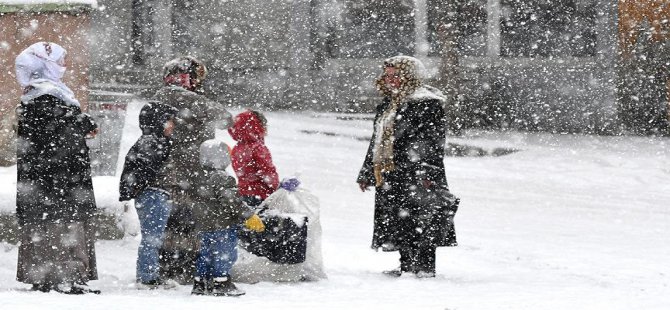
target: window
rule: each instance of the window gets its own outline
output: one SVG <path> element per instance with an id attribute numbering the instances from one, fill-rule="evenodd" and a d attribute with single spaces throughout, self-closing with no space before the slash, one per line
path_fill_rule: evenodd
<path id="1" fill-rule="evenodd" d="M 386 57 L 399 54 L 411 55 L 414 51 L 415 31 L 414 25 L 413 0 L 343 0 L 341 32 L 338 38 L 339 52 L 332 56 L 347 58 L 367 58 Z"/>
<path id="2" fill-rule="evenodd" d="M 461 55 L 468 56 L 483 56 L 486 54 L 487 24 L 486 0 L 466 0 L 458 11 L 459 32 L 460 36 L 458 44 Z M 434 56 L 439 55 L 441 40 L 439 30 L 439 26 L 446 17 L 447 3 L 443 0 L 427 0 L 428 36 L 428 40 L 430 47 L 429 55 Z"/>
<path id="3" fill-rule="evenodd" d="M 500 52 L 502 57 L 563 57 L 570 56 L 577 57 L 594 56 L 596 52 L 595 18 L 596 19 L 595 1 L 583 0 L 501 0 L 501 48 Z"/>

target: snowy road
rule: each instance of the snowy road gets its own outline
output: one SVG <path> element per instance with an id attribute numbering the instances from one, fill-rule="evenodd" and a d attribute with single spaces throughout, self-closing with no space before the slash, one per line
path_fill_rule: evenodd
<path id="1" fill-rule="evenodd" d="M 14 245 L 0 243 L 0 309 L 206 309 L 210 307 L 245 307 L 240 309 L 615 309 L 666 309 L 670 308 L 670 147 L 670 138 L 602 137 L 540 134 L 468 132 L 461 138 L 448 137 L 449 142 L 489 149 L 501 147 L 519 149 L 517 153 L 496 157 L 447 157 L 445 162 L 452 191 L 463 199 L 456 219 L 460 247 L 437 249 L 437 278 L 420 280 L 412 277 L 386 278 L 379 272 L 397 266 L 398 253 L 378 253 L 369 249 L 372 226 L 373 193 L 360 193 L 354 181 L 367 147 L 364 138 L 371 136 L 372 123 L 365 117 L 342 117 L 338 114 L 294 113 L 268 113 L 269 131 L 267 142 L 282 177 L 299 172 L 304 186 L 321 198 L 324 262 L 329 279 L 320 282 L 239 284 L 248 294 L 239 298 L 194 297 L 189 295 L 190 287 L 184 286 L 175 291 L 140 291 L 133 289 L 135 255 L 139 239 L 133 238 L 97 242 L 100 280 L 90 283 L 104 290 L 101 296 L 68 296 L 27 292 L 28 286 L 14 281 L 17 251 Z M 115 177 L 99 177 L 94 180 L 98 205 L 111 210 L 118 208 Z M 0 211 L 14 209 L 15 168 L 0 168 Z M 122 150 L 123 155 L 139 134 L 136 117 L 141 103 L 135 102 L 129 109 Z M 227 133 L 219 132 L 218 137 L 232 143 Z"/>

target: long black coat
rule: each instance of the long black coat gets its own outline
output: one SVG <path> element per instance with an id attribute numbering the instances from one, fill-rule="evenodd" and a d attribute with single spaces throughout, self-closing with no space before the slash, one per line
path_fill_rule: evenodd
<path id="1" fill-rule="evenodd" d="M 411 98 L 398 108 L 394 125 L 394 136 L 393 153 L 395 166 L 394 170 L 383 174 L 384 184 L 376 188 L 372 249 L 381 248 L 387 252 L 410 246 L 411 240 L 425 242 L 430 246 L 451 246 L 456 244 L 453 226 L 449 217 L 448 203 L 443 196 L 449 191 L 443 161 L 446 136 L 446 122 L 445 113 L 440 100 L 429 97 L 425 98 Z M 357 181 L 375 185 L 374 171 L 372 159 L 376 132 L 376 127 Z M 376 109 L 375 123 L 390 104 L 390 99 L 386 98 Z M 422 184 L 422 180 L 432 181 L 432 186 L 427 190 Z"/>
<path id="2" fill-rule="evenodd" d="M 49 95 L 44 95 L 25 103 L 21 103 L 17 109 L 18 127 L 17 160 L 17 185 L 16 212 L 20 225 L 50 223 L 58 221 L 82 221 L 90 219 L 94 214 L 96 207 L 91 176 L 89 150 L 85 142 L 85 135 L 95 129 L 96 125 L 87 115 L 82 113 L 79 107 L 66 106 L 62 100 Z"/>

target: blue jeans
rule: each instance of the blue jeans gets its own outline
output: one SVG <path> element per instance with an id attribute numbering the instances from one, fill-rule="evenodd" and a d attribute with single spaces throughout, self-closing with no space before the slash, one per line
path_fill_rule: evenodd
<path id="1" fill-rule="evenodd" d="M 228 276 L 231 269 L 237 258 L 237 242 L 238 238 L 237 234 L 238 228 L 225 229 L 207 232 L 200 232 L 198 236 L 200 244 L 200 248 L 196 262 L 196 276 L 200 277 L 203 279 L 209 279 Z"/>
<path id="2" fill-rule="evenodd" d="M 170 214 L 171 206 L 168 201 L 169 195 L 163 192 L 149 189 L 145 189 L 135 200 L 135 204 L 141 228 L 141 241 L 138 250 L 138 254 L 136 270 L 136 277 L 139 282 L 147 282 L 159 279 L 159 250 L 162 245 L 164 237 L 164 231 Z"/>

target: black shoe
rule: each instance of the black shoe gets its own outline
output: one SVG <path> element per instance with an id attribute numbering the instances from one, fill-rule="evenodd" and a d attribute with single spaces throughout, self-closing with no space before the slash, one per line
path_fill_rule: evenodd
<path id="1" fill-rule="evenodd" d="M 193 286 L 191 293 L 193 295 L 204 295 L 208 294 L 208 290 L 207 292 L 208 287 L 207 282 L 205 279 L 201 279 L 200 277 L 194 277 L 194 281 Z"/>
<path id="2" fill-rule="evenodd" d="M 416 273 L 414 267 L 407 267 L 402 264 L 401 265 L 401 266 L 391 270 L 386 270 L 382 272 L 385 275 L 392 277 L 399 277 L 404 273 Z"/>
<path id="3" fill-rule="evenodd" d="M 382 271 L 383 274 L 392 277 L 400 277 L 402 274 L 402 270 L 399 268 L 394 268 L 396 269 Z"/>
<path id="4" fill-rule="evenodd" d="M 92 293 L 93 294 L 98 294 L 102 293 L 98 290 L 88 288 L 86 285 L 76 284 L 59 284 L 52 289 L 55 291 L 63 294 L 74 295 L 80 295 Z"/>
<path id="5" fill-rule="evenodd" d="M 422 270 L 417 272 L 416 271 L 415 276 L 418 278 L 432 278 L 436 277 L 436 273 L 433 271 L 424 271 Z"/>
<path id="6" fill-rule="evenodd" d="M 138 281 L 137 286 L 138 289 L 146 289 L 150 290 L 159 289 L 164 289 L 168 290 L 171 289 L 175 289 L 178 285 L 178 283 L 174 281 L 169 279 L 165 280 L 159 278 L 154 280 L 146 281 Z"/>
<path id="7" fill-rule="evenodd" d="M 37 284 L 33 284 L 31 290 L 34 291 L 45 292 L 43 293 L 50 292 L 54 287 L 54 286 L 50 284 L 39 283 Z"/>
<path id="8" fill-rule="evenodd" d="M 213 278 L 212 284 L 211 295 L 218 296 L 240 296 L 246 293 L 242 290 L 238 289 L 228 277 L 222 277 L 218 278 Z"/>
<path id="9" fill-rule="evenodd" d="M 78 290 L 84 293 L 99 294 L 101 294 L 101 291 L 99 289 L 95 289 L 88 286 L 88 284 L 84 283 L 76 283 L 72 286 L 71 290 Z"/>

